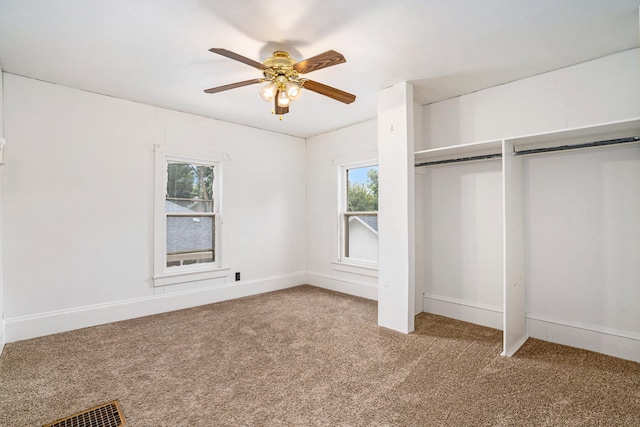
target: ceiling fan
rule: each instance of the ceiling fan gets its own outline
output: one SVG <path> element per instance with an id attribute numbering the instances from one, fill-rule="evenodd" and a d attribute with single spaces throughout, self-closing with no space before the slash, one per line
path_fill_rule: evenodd
<path id="1" fill-rule="evenodd" d="M 214 93 L 254 84 L 268 82 L 260 91 L 261 97 L 268 102 L 274 101 L 275 108 L 273 112 L 278 115 L 288 114 L 290 102 L 299 97 L 303 88 L 331 98 L 344 103 L 349 104 L 355 101 L 356 96 L 343 91 L 303 77 L 301 75 L 324 68 L 346 62 L 345 58 L 338 52 L 331 50 L 299 62 L 290 57 L 286 51 L 275 51 L 271 57 L 266 59 L 263 63 L 258 62 L 228 50 L 219 48 L 211 48 L 209 51 L 254 67 L 262 71 L 263 77 L 234 83 L 208 89 L 203 92 L 208 93 Z"/>

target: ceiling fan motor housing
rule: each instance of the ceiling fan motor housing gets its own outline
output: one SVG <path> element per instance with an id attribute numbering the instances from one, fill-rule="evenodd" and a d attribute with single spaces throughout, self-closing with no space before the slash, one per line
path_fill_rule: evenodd
<path id="1" fill-rule="evenodd" d="M 273 81 L 280 84 L 284 84 L 288 81 L 298 81 L 299 79 L 298 72 L 292 67 L 297 61 L 291 58 L 287 52 L 283 51 L 275 51 L 272 57 L 266 59 L 263 64 L 266 68 L 263 73 L 266 80 L 269 81 Z"/>
<path id="2" fill-rule="evenodd" d="M 264 61 L 264 65 L 269 68 L 291 68 L 298 61 L 292 59 L 286 51 L 275 51 L 272 56 Z"/>

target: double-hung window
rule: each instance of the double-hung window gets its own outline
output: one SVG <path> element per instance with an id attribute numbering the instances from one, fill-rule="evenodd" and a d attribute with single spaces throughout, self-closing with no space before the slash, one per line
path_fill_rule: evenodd
<path id="1" fill-rule="evenodd" d="M 375 267 L 378 261 L 378 167 L 375 163 L 341 166 L 340 229 L 340 261 L 344 263 Z"/>
<path id="2" fill-rule="evenodd" d="M 156 148 L 156 173 L 154 241 L 154 284 L 158 286 L 219 277 L 229 274 L 221 269 L 220 238 L 221 214 L 221 155 L 217 153 L 171 148 L 160 146 Z"/>
<path id="3" fill-rule="evenodd" d="M 215 201 L 213 193 L 214 173 L 215 165 L 193 163 L 170 159 L 167 163 L 167 179 L 165 202 L 166 245 L 166 268 L 208 263 L 216 263 L 216 253 L 215 222 L 216 216 Z"/>

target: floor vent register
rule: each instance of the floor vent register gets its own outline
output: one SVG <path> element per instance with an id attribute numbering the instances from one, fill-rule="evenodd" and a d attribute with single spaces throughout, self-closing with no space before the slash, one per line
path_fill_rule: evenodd
<path id="1" fill-rule="evenodd" d="M 122 427 L 126 426 L 126 422 L 122 414 L 122 411 L 118 401 L 114 401 L 80 412 L 46 425 L 42 427 Z"/>

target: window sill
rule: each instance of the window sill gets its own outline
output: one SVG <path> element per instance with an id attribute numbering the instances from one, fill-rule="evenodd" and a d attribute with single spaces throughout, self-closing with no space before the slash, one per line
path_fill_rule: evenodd
<path id="1" fill-rule="evenodd" d="M 334 271 L 335 270 L 361 275 L 373 277 L 378 277 L 378 267 L 376 266 L 362 265 L 340 261 L 333 261 L 332 263 Z"/>
<path id="2" fill-rule="evenodd" d="M 155 287 L 164 286 L 196 281 L 218 278 L 230 276 L 230 267 L 222 267 L 218 268 L 205 270 L 198 270 L 182 271 L 166 273 L 153 277 Z"/>

